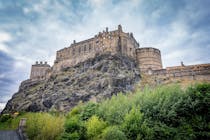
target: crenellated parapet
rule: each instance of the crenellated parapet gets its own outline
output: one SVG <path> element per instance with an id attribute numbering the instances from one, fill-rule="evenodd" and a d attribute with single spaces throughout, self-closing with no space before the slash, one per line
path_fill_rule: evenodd
<path id="1" fill-rule="evenodd" d="M 32 80 L 41 80 L 45 79 L 48 72 L 51 68 L 49 64 L 46 63 L 48 62 L 44 62 L 44 64 L 41 60 L 40 62 L 36 61 L 36 63 L 32 65 L 31 69 L 31 73 L 30 78 Z"/>

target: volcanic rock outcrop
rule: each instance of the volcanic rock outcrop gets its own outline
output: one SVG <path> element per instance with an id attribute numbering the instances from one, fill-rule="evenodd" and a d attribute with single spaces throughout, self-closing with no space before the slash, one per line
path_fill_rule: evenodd
<path id="1" fill-rule="evenodd" d="M 9 100 L 3 112 L 4 113 L 19 111 L 30 111 L 34 112 L 39 111 L 49 111 L 53 109 L 61 111 L 68 111 L 80 102 L 85 102 L 90 100 L 95 101 L 100 101 L 105 98 L 110 98 L 111 96 L 121 92 L 124 93 L 134 90 L 135 85 L 140 79 L 139 69 L 137 67 L 135 60 L 125 56 L 119 55 L 104 54 L 87 60 L 76 65 L 72 67 L 63 68 L 60 72 L 54 73 L 48 79 L 40 81 L 22 82 L 17 93 L 14 94 L 11 100 Z"/>

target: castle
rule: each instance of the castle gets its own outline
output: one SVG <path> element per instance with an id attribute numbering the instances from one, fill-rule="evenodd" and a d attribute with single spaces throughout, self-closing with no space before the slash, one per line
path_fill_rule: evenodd
<path id="1" fill-rule="evenodd" d="M 29 81 L 43 80 L 48 78 L 54 72 L 58 72 L 62 69 L 68 67 L 74 66 L 88 59 L 96 57 L 98 55 L 105 54 L 109 54 L 114 55 L 119 54 L 131 58 L 135 60 L 141 73 L 143 74 L 152 75 L 156 77 L 154 78 L 160 79 L 175 78 L 173 79 L 179 78 L 177 79 L 185 78 L 194 80 L 198 79 L 202 79 L 210 81 L 210 64 L 206 64 L 186 66 L 182 63 L 181 66 L 169 67 L 163 69 L 162 65 L 161 54 L 160 50 L 150 47 L 144 48 L 140 48 L 138 43 L 134 37 L 132 33 L 127 33 L 123 32 L 121 25 L 118 25 L 118 30 L 109 31 L 107 27 L 103 32 L 100 32 L 92 38 L 79 42 L 74 41 L 70 46 L 57 51 L 56 55 L 56 59 L 53 66 L 51 67 L 46 63 L 39 62 L 41 63 L 36 62 L 36 64 L 32 65 L 30 78 Z"/>

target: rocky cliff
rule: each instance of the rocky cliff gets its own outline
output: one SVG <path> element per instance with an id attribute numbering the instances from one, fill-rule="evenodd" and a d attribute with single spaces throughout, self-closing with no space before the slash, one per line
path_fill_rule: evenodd
<path id="1" fill-rule="evenodd" d="M 53 73 L 49 79 L 41 81 L 26 81 L 21 84 L 18 92 L 14 94 L 11 100 L 10 99 L 2 113 L 20 111 L 48 111 L 54 109 L 61 111 L 66 111 L 70 110 L 73 106 L 77 105 L 80 101 L 85 102 L 91 100 L 95 101 L 99 101 L 104 98 L 108 98 L 120 92 L 125 93 L 134 89 L 135 84 L 140 80 L 140 75 L 137 67 L 135 61 L 127 57 L 118 55 L 114 55 L 104 54 L 105 55 L 98 56 L 94 58 L 78 64 L 76 66 L 63 69 L 58 73 Z"/>

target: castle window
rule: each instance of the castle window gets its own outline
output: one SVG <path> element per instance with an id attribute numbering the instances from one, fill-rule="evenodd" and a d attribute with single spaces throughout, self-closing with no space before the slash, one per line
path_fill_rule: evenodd
<path id="1" fill-rule="evenodd" d="M 132 51 L 132 48 L 130 48 L 130 51 Z"/>
<path id="2" fill-rule="evenodd" d="M 84 45 L 84 52 L 86 52 L 86 45 Z"/>
<path id="3" fill-rule="evenodd" d="M 78 51 L 80 55 L 81 49 L 79 46 L 79 51 Z"/>
<path id="4" fill-rule="evenodd" d="M 73 49 L 72 54 L 73 55 L 75 55 L 75 49 Z"/>
<path id="5" fill-rule="evenodd" d="M 91 44 L 89 44 L 89 52 L 91 49 Z"/>

